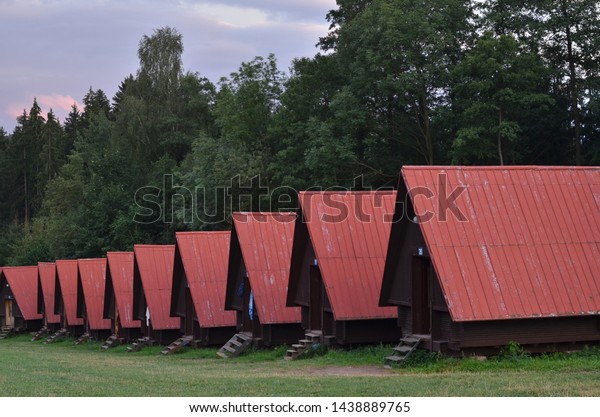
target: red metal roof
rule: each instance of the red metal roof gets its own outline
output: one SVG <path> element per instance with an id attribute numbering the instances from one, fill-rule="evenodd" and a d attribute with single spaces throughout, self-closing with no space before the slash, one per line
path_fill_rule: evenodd
<path id="1" fill-rule="evenodd" d="M 83 325 L 83 319 L 77 317 L 77 291 L 78 269 L 78 264 L 77 260 L 56 260 L 57 275 L 60 287 L 60 290 L 67 322 L 68 326 L 76 326 Z"/>
<path id="2" fill-rule="evenodd" d="M 410 195 L 416 213 L 435 213 L 432 219 L 420 225 L 453 320 L 464 321 L 600 314 L 600 198 L 600 167 L 403 167 L 402 174 L 407 188 L 426 187 L 433 191 L 434 197 Z M 461 221 L 448 210 L 446 221 L 442 219 L 438 195 L 442 201 L 459 185 L 467 188 L 455 201 L 456 207 L 465 215 L 465 221 Z M 447 181 L 445 190 L 438 185 L 444 184 L 444 177 Z"/>
<path id="3" fill-rule="evenodd" d="M 287 307 L 286 305 L 295 220 L 297 216 L 295 213 L 233 213 L 235 231 L 239 244 L 261 324 L 290 323 L 299 323 L 301 319 L 301 311 L 299 307 Z"/>
<path id="4" fill-rule="evenodd" d="M 141 324 L 140 320 L 134 320 L 133 317 L 134 312 L 133 299 L 134 260 L 134 252 L 107 252 L 107 259 L 112 287 L 114 292 L 116 305 L 118 310 L 121 327 L 126 328 L 139 328 Z"/>
<path id="5" fill-rule="evenodd" d="M 174 263 L 174 259 L 175 245 L 134 245 L 135 260 L 139 273 L 153 329 L 158 330 L 179 329 L 180 325 L 180 317 L 170 317 L 170 308 Z"/>
<path id="6" fill-rule="evenodd" d="M 227 270 L 231 232 L 176 232 L 177 245 L 198 319 L 202 328 L 233 326 L 236 326 L 236 312 L 224 310 L 227 278 Z"/>
<path id="7" fill-rule="evenodd" d="M 44 314 L 45 314 L 47 323 L 52 324 L 60 323 L 60 315 L 54 313 L 55 309 L 55 297 L 56 275 L 56 267 L 55 263 L 39 262 L 38 264 L 39 276 L 44 302 Z"/>
<path id="8" fill-rule="evenodd" d="M 112 328 L 110 319 L 104 319 L 104 299 L 105 291 L 107 262 L 106 258 L 99 258 L 97 259 L 78 259 L 79 274 L 85 303 L 86 314 L 85 314 L 91 330 L 103 330 Z"/>
<path id="9" fill-rule="evenodd" d="M 38 320 L 44 317 L 37 311 L 38 303 L 38 266 L 23 266 L 21 267 L 4 267 L 2 270 L 18 306 L 25 320 Z"/>
<path id="10" fill-rule="evenodd" d="M 393 307 L 379 307 L 379 298 L 395 200 L 395 192 L 389 191 L 359 192 L 335 191 L 333 192 L 300 192 L 299 196 L 303 218 L 306 223 L 327 294 L 336 320 L 350 320 L 397 317 L 397 310 Z"/>

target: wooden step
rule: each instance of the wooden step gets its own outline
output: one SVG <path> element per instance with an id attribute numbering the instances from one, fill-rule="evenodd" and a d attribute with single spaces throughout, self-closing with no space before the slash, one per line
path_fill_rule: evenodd
<path id="1" fill-rule="evenodd" d="M 403 345 L 399 346 L 395 346 L 393 350 L 398 352 L 407 353 L 414 349 L 413 348 L 409 346 Z"/>
<path id="2" fill-rule="evenodd" d="M 384 358 L 384 367 L 389 368 L 391 363 L 398 363 L 403 361 L 407 359 L 414 352 L 421 342 L 421 338 L 413 336 L 406 336 L 401 339 L 399 344 L 393 348 L 393 354 Z"/>
<path id="3" fill-rule="evenodd" d="M 251 345 L 254 340 L 250 332 L 243 332 L 235 335 L 225 344 L 221 347 L 217 353 L 219 357 L 226 358 L 230 358 L 238 356 L 242 353 Z"/>

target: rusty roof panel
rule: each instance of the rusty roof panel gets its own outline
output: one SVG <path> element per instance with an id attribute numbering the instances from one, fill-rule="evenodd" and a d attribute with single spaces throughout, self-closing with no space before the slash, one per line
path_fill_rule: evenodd
<path id="1" fill-rule="evenodd" d="M 396 317 L 396 307 L 379 307 L 378 302 L 379 298 L 395 200 L 395 191 L 356 192 L 340 191 L 342 192 L 301 192 L 300 197 L 303 219 L 307 224 L 311 241 L 316 255 L 323 280 L 336 320 L 352 320 Z"/>
<path id="2" fill-rule="evenodd" d="M 520 167 L 403 167 L 402 174 L 408 190 L 430 189 L 435 197 L 428 198 L 422 194 L 410 194 L 416 214 L 433 213 L 433 219 L 419 223 L 454 321 L 465 321 L 600 314 L 600 255 L 600 167 Z M 464 187 L 465 191 L 455 199 L 456 208 L 466 217 L 462 221 L 449 211 L 445 220 L 439 202 L 452 193 L 457 187 Z"/>
<path id="3" fill-rule="evenodd" d="M 106 278 L 107 262 L 106 258 L 100 258 L 96 259 L 78 259 L 79 276 L 85 303 L 86 317 L 91 330 L 104 330 L 112 328 L 110 319 L 104 319 L 104 302 Z"/>
<path id="4" fill-rule="evenodd" d="M 139 328 L 141 324 L 140 320 L 134 320 L 133 291 L 134 269 L 134 252 L 107 252 L 108 271 L 112 284 L 121 327 L 126 328 Z"/>
<path id="5" fill-rule="evenodd" d="M 286 302 L 293 240 L 294 226 L 297 215 L 293 213 L 233 213 L 235 233 L 237 237 L 258 313 L 261 324 L 297 323 L 301 321 L 300 307 L 286 307 Z"/>
<path id="6" fill-rule="evenodd" d="M 224 232 L 176 232 L 177 247 L 183 264 L 185 274 L 200 326 L 204 328 L 234 326 L 236 325 L 236 312 L 224 310 L 227 279 L 227 271 L 231 231 Z"/>
<path id="7" fill-rule="evenodd" d="M 55 297 L 56 275 L 56 267 L 55 263 L 43 262 L 38 262 L 39 280 L 41 287 L 44 303 L 44 313 L 49 324 L 53 324 L 60 323 L 60 315 L 55 313 Z"/>
<path id="8" fill-rule="evenodd" d="M 68 326 L 76 326 L 83 325 L 83 319 L 77 317 L 77 291 L 78 269 L 78 260 L 57 260 L 56 263 L 57 274 L 64 311 Z"/>
<path id="9" fill-rule="evenodd" d="M 25 320 L 38 320 L 44 318 L 38 311 L 38 266 L 22 266 L 20 267 L 4 267 L 2 271 L 5 277 L 17 304 Z"/>
<path id="10" fill-rule="evenodd" d="M 150 319 L 154 330 L 160 330 L 179 329 L 180 325 L 180 317 L 170 317 L 170 307 L 173 276 L 175 245 L 135 245 L 134 249 L 135 263 L 139 272 L 144 294 L 150 315 Z"/>

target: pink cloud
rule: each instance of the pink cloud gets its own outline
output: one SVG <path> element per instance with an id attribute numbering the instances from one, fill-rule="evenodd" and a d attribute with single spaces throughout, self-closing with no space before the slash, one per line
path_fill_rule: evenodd
<path id="1" fill-rule="evenodd" d="M 71 96 L 54 93 L 49 95 L 37 95 L 36 97 L 38 104 L 42 110 L 42 115 L 45 117 L 48 112 L 52 109 L 55 115 L 63 122 L 70 111 L 73 104 L 76 104 L 79 110 L 83 112 L 84 106 Z M 6 109 L 6 113 L 14 119 L 22 115 L 24 110 L 29 111 L 33 102 L 33 96 L 26 105 L 21 103 L 9 105 Z"/>

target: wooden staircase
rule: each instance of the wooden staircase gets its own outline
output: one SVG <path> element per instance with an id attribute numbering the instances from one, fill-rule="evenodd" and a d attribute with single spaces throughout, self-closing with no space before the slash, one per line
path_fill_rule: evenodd
<path id="1" fill-rule="evenodd" d="M 47 326 L 44 326 L 36 332 L 33 336 L 31 340 L 32 342 L 36 341 L 40 339 L 45 335 L 50 333 L 50 331 Z"/>
<path id="2" fill-rule="evenodd" d="M 118 338 L 118 336 L 114 334 L 110 336 L 109 336 L 101 347 L 102 350 L 107 350 L 114 347 L 118 346 L 122 343 L 123 339 Z"/>
<path id="3" fill-rule="evenodd" d="M 286 354 L 284 357 L 285 360 L 294 360 L 307 351 L 313 346 L 317 344 L 321 343 L 322 333 L 321 331 L 309 330 L 305 333 L 305 337 L 298 342 L 297 344 L 293 344 L 291 349 L 287 350 Z"/>
<path id="4" fill-rule="evenodd" d="M 226 344 L 221 347 L 217 353 L 217 355 L 225 359 L 239 356 L 244 351 L 252 344 L 253 338 L 251 332 L 241 332 L 233 336 Z"/>
<path id="5" fill-rule="evenodd" d="M 180 350 L 182 348 L 191 344 L 193 340 L 193 335 L 185 335 L 172 343 L 161 350 L 160 354 L 164 355 L 173 354 Z"/>
<path id="6" fill-rule="evenodd" d="M 47 338 L 43 343 L 45 344 L 49 344 L 54 342 L 67 336 L 68 332 L 66 328 L 62 328 Z"/>
<path id="7" fill-rule="evenodd" d="M 390 368 L 393 363 L 397 364 L 402 362 L 406 360 L 417 348 L 421 342 L 422 338 L 414 336 L 407 336 L 403 337 L 398 345 L 394 349 L 392 355 L 385 357 L 384 364 L 385 367 Z"/>
<path id="8" fill-rule="evenodd" d="M 135 352 L 139 351 L 144 347 L 153 345 L 154 341 L 152 340 L 148 337 L 137 338 L 136 342 L 133 342 L 131 346 L 127 347 L 127 352 Z"/>
<path id="9" fill-rule="evenodd" d="M 91 334 L 88 332 L 84 332 L 75 342 L 76 345 L 80 345 L 86 343 L 91 339 Z"/>
<path id="10" fill-rule="evenodd" d="M 0 340 L 6 339 L 7 338 L 11 336 L 14 330 L 14 328 L 5 326 L 0 329 Z"/>

